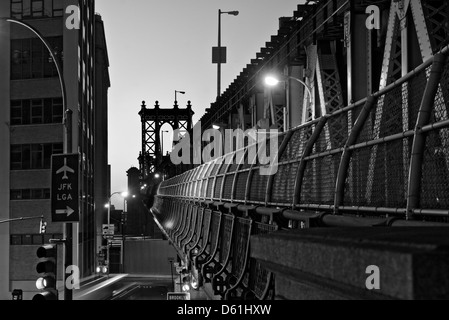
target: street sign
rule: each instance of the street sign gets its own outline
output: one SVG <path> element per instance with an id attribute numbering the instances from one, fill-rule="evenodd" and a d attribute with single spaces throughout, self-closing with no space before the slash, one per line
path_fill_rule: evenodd
<path id="1" fill-rule="evenodd" d="M 63 154 L 61 155 L 53 155 L 51 169 L 52 173 L 51 178 L 51 202 L 52 222 L 79 222 L 80 218 L 79 205 L 79 154 Z"/>
<path id="2" fill-rule="evenodd" d="M 190 293 L 186 292 L 180 293 L 182 292 L 173 292 L 171 293 L 167 293 L 167 300 L 191 300 L 190 297 Z"/>
<path id="3" fill-rule="evenodd" d="M 105 235 L 114 235 L 114 233 L 115 225 L 113 224 L 103 224 L 102 229 L 102 234 Z"/>
<path id="4" fill-rule="evenodd" d="M 225 47 L 220 47 L 220 51 L 218 47 L 213 47 L 212 56 L 212 63 L 215 64 L 221 63 L 222 64 L 226 64 L 227 62 L 227 48 Z"/>
<path id="5" fill-rule="evenodd" d="M 181 266 L 177 266 L 176 268 L 176 272 L 179 274 L 182 273 L 182 272 L 185 268 Z"/>

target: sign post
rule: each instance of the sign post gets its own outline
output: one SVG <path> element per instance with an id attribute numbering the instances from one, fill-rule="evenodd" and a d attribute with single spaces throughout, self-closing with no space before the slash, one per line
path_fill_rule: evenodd
<path id="1" fill-rule="evenodd" d="M 66 114 L 65 128 L 66 130 L 65 154 L 57 155 L 52 155 L 51 174 L 51 208 L 52 222 L 63 222 L 65 225 L 65 239 L 63 240 L 65 252 L 64 253 L 64 300 L 73 300 L 73 289 L 70 289 L 66 284 L 69 278 L 67 271 L 73 264 L 73 229 L 73 222 L 79 223 L 80 219 L 79 194 L 79 154 L 70 154 L 72 151 L 72 124 L 72 111 L 67 109 Z"/>

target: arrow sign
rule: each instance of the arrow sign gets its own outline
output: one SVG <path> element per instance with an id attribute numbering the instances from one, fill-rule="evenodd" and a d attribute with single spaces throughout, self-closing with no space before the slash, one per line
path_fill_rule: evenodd
<path id="1" fill-rule="evenodd" d="M 56 209 L 56 214 L 62 214 L 67 216 L 68 217 L 74 213 L 75 211 L 69 207 L 65 208 L 67 209 L 57 210 Z"/>
<path id="2" fill-rule="evenodd" d="M 79 193 L 79 154 L 61 154 L 59 155 L 53 155 L 51 169 L 52 174 L 51 179 L 52 183 L 51 194 L 51 202 L 52 222 L 60 222 L 73 223 L 79 222 L 80 218 Z"/>

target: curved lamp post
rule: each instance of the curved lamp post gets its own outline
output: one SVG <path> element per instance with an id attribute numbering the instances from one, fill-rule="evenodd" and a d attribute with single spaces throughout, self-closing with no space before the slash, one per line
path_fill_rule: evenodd
<path id="1" fill-rule="evenodd" d="M 280 82 L 284 82 L 289 79 L 294 80 L 298 82 L 304 86 L 307 91 L 308 91 L 310 104 L 312 104 L 312 91 L 310 87 L 303 81 L 297 78 L 290 76 L 282 76 L 284 77 L 280 80 L 274 76 L 267 76 L 265 79 L 265 84 L 268 86 L 272 87 L 277 86 Z"/>

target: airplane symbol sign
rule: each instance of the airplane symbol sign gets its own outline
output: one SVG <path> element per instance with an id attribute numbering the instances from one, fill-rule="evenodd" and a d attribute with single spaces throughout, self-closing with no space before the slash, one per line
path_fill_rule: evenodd
<path id="1" fill-rule="evenodd" d="M 68 223 L 79 222 L 80 217 L 79 204 L 79 154 L 61 154 L 61 155 L 52 155 L 52 177 L 51 202 L 52 222 L 66 222 Z"/>
<path id="2" fill-rule="evenodd" d="M 75 171 L 69 167 L 67 165 L 67 159 L 65 156 L 64 161 L 64 166 L 60 168 L 60 169 L 56 171 L 56 174 L 64 173 L 63 177 L 61 178 L 64 180 L 68 180 L 67 172 L 72 173 L 72 174 L 76 172 Z"/>

